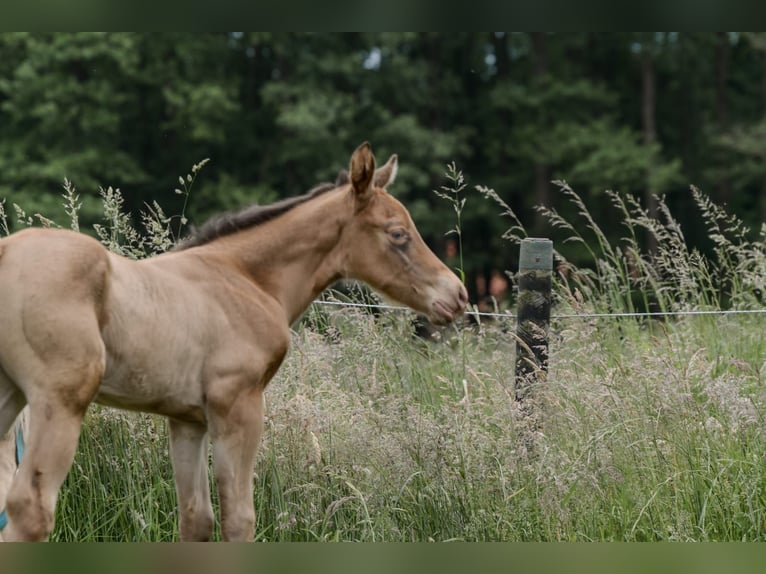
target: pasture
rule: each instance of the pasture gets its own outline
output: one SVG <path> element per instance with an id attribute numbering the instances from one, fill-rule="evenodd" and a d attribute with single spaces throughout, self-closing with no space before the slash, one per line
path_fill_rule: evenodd
<path id="1" fill-rule="evenodd" d="M 763 540 L 766 533 L 766 442 L 764 432 L 766 346 L 763 314 L 681 315 L 660 320 L 624 317 L 561 317 L 572 313 L 634 311 L 634 301 L 651 292 L 653 308 L 670 311 L 760 307 L 758 284 L 766 275 L 763 237 L 747 240 L 731 219 L 725 226 L 709 227 L 717 256 L 708 260 L 687 249 L 669 225 L 654 227 L 659 243 L 651 269 L 635 238 L 618 247 L 603 244 L 584 205 L 582 222 L 551 221 L 591 248 L 597 262 L 592 272 L 560 274 L 555 289 L 548 375 L 523 410 L 513 399 L 513 322 L 491 321 L 447 328 L 437 343 L 414 339 L 409 314 L 385 310 L 378 319 L 361 310 L 314 305 L 292 330 L 290 354 L 266 390 L 266 427 L 255 470 L 256 541 L 546 541 Z M 52 541 L 162 541 L 178 539 L 176 505 L 164 420 L 93 406 L 86 420 L 74 464 L 61 492 Z M 698 196 L 706 224 L 720 224 L 722 214 Z M 629 230 L 653 227 L 624 205 Z M 728 280 L 725 301 L 718 296 L 720 278 Z"/>
<path id="2" fill-rule="evenodd" d="M 254 475 L 258 541 L 631 540 L 763 540 L 766 515 L 766 443 L 763 436 L 763 317 L 689 317 L 669 325 L 640 326 L 629 320 L 554 321 L 550 374 L 536 396 L 537 421 L 531 421 L 515 406 L 509 374 L 513 349 L 506 334 L 489 325 L 479 333 L 456 334 L 449 342 L 431 346 L 411 339 L 408 322 L 392 313 L 378 323 L 362 311 L 330 310 L 332 339 L 305 326 L 296 329 L 288 359 L 267 390 L 266 433 Z M 177 538 L 174 494 L 164 422 L 152 417 L 95 408 L 88 417 L 73 470 L 62 491 L 53 540 L 171 540 Z"/>

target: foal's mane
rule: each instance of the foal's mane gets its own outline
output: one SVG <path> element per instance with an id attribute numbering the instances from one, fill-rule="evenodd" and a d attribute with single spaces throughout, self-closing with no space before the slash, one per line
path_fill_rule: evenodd
<path id="1" fill-rule="evenodd" d="M 323 183 L 316 186 L 303 195 L 283 199 L 268 205 L 253 205 L 236 212 L 230 212 L 214 216 L 198 228 L 192 227 L 190 235 L 177 244 L 172 250 L 179 251 L 206 244 L 219 238 L 233 234 L 239 231 L 253 227 L 274 219 L 296 207 L 330 191 L 346 182 L 347 174 L 344 180 L 342 171 L 335 183 Z"/>

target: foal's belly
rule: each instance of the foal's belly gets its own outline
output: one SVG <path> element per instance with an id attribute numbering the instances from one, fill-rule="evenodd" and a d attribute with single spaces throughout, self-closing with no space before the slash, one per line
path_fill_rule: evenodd
<path id="1" fill-rule="evenodd" d="M 193 376 L 188 362 L 175 365 L 174 369 L 155 368 L 153 373 L 129 363 L 110 357 L 102 384 L 94 402 L 108 406 L 122 409 L 159 414 L 183 421 L 205 423 L 206 419 L 202 386 L 199 376 Z"/>
<path id="2" fill-rule="evenodd" d="M 95 398 L 95 402 L 102 405 L 125 410 L 136 411 L 156 414 L 182 421 L 205 424 L 207 420 L 204 407 L 198 405 L 185 403 L 181 401 L 164 398 L 155 400 L 138 399 L 134 397 L 127 397 L 101 391 Z"/>

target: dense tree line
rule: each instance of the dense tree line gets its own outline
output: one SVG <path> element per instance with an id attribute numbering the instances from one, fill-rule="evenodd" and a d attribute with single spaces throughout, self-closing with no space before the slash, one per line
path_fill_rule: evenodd
<path id="1" fill-rule="evenodd" d="M 99 219 L 98 187 L 119 187 L 131 212 L 155 200 L 169 213 L 179 213 L 185 198 L 174 193 L 179 177 L 202 158 L 210 158 L 189 195 L 188 216 L 197 223 L 214 213 L 305 191 L 320 181 L 332 180 L 361 140 L 370 140 L 379 159 L 398 152 L 402 167 L 393 191 L 406 202 L 431 245 L 444 254 L 444 233 L 455 225 L 453 207 L 431 192 L 445 185 L 446 165 L 453 161 L 466 177 L 468 198 L 462 219 L 466 271 L 470 274 L 512 268 L 514 255 L 500 237 L 507 226 L 495 206 L 473 191 L 476 184 L 492 187 L 514 209 L 531 233 L 551 235 L 533 207 L 540 204 L 566 210 L 551 180 L 566 180 L 604 220 L 601 225 L 619 241 L 620 228 L 610 222 L 604 191 L 610 189 L 637 195 L 650 213 L 657 208 L 653 194 L 665 195 L 691 240 L 704 243 L 705 234 L 691 210 L 690 184 L 696 185 L 758 229 L 766 214 L 766 34 L 707 33 L 361 33 L 347 34 L 262 33 L 0 34 L 0 198 L 6 198 L 6 211 L 15 203 L 55 218 L 61 212 L 61 184 L 66 176 L 83 196 L 83 219 Z"/>

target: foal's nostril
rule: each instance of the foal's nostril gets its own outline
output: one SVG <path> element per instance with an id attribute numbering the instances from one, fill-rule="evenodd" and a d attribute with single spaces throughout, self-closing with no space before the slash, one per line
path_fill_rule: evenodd
<path id="1" fill-rule="evenodd" d="M 460 304 L 463 308 L 467 305 L 468 301 L 468 296 L 467 291 L 464 285 L 460 284 L 459 288 L 458 299 Z"/>

